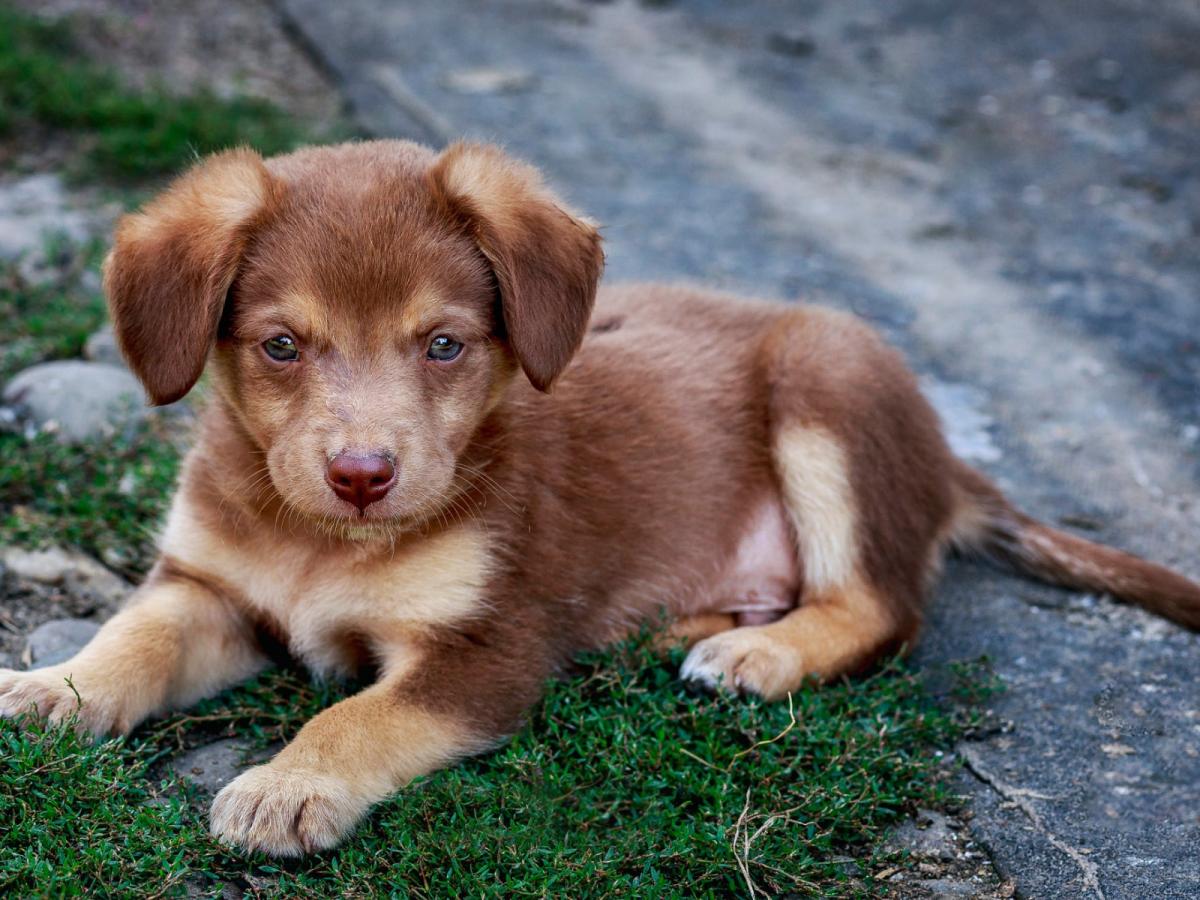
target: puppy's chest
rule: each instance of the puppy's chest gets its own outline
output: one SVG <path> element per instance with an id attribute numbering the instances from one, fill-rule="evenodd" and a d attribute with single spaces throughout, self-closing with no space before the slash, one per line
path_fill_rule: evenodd
<path id="1" fill-rule="evenodd" d="M 279 539 L 231 539 L 199 527 L 182 528 L 172 520 L 163 539 L 163 551 L 184 566 L 218 582 L 299 659 L 314 670 L 329 673 L 347 673 L 368 660 L 386 667 L 403 664 L 419 633 L 481 612 L 491 567 L 484 533 L 470 525 L 385 550 L 350 545 L 320 549 Z"/>

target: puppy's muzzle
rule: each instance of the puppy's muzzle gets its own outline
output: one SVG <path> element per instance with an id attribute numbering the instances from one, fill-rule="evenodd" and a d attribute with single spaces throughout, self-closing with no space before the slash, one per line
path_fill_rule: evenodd
<path id="1" fill-rule="evenodd" d="M 396 478 L 395 466 L 388 457 L 380 453 L 356 453 L 345 451 L 333 457 L 327 465 L 326 481 L 337 496 L 355 506 L 362 514 L 368 506 L 383 499 L 394 485 Z"/>

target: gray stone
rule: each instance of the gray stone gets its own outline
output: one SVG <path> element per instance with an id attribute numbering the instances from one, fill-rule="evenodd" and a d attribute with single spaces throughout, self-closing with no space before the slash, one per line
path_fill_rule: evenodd
<path id="1" fill-rule="evenodd" d="M 986 411 L 986 394 L 974 386 L 948 383 L 931 377 L 921 378 L 922 392 L 938 412 L 949 444 L 956 454 L 962 458 L 974 462 L 995 462 L 1001 458 L 1001 452 L 992 438 L 993 419 Z"/>
<path id="2" fill-rule="evenodd" d="M 101 273 L 92 268 L 87 268 L 79 275 L 79 285 L 82 290 L 92 294 L 100 294 L 103 289 L 103 283 Z"/>
<path id="3" fill-rule="evenodd" d="M 41 668 L 63 662 L 71 658 L 88 643 L 100 628 L 99 623 L 81 619 L 60 619 L 46 622 L 39 626 L 29 635 L 22 657 L 23 664 L 28 668 Z"/>
<path id="4" fill-rule="evenodd" d="M 211 900 L 214 896 L 212 883 L 204 877 L 199 875 L 190 875 L 184 881 L 185 892 L 183 896 L 189 900 L 193 898 Z M 218 897 L 222 900 L 239 900 L 246 896 L 246 892 L 236 885 L 225 883 Z"/>
<path id="5" fill-rule="evenodd" d="M 484 67 L 458 70 L 448 73 L 444 79 L 445 86 L 461 94 L 489 94 L 510 93 L 528 90 L 536 84 L 536 79 L 532 72 L 522 69 L 498 68 L 488 68 Z"/>
<path id="6" fill-rule="evenodd" d="M 3 402 L 14 407 L 38 428 L 56 433 L 66 442 L 84 441 L 109 434 L 144 417 L 148 411 L 141 386 L 133 375 L 123 368 L 98 362 L 68 360 L 38 364 L 19 373 L 6 386 L 3 393 Z"/>
<path id="7" fill-rule="evenodd" d="M 955 858 L 957 851 L 955 834 L 946 816 L 932 810 L 919 810 L 916 817 L 901 824 L 895 831 L 885 846 L 889 852 L 907 851 L 920 858 L 946 860 Z"/>
<path id="8" fill-rule="evenodd" d="M 936 900 L 950 900 L 950 898 L 972 898 L 985 893 L 984 888 L 976 883 L 947 878 L 915 882 L 922 888 L 929 892 L 930 896 Z M 986 892 L 988 896 L 995 896 L 995 892 L 990 890 Z"/>
<path id="9" fill-rule="evenodd" d="M 804 31 L 788 30 L 771 33 L 767 39 L 767 46 L 772 50 L 783 55 L 798 57 L 807 57 L 812 55 L 816 52 L 817 46 L 816 41 L 810 33 Z"/>
<path id="10" fill-rule="evenodd" d="M 67 193 L 59 176 L 52 174 L 38 174 L 0 184 L 0 259 L 12 261 L 25 256 L 36 257 L 41 254 L 47 240 L 54 235 L 61 235 L 75 242 L 86 240 L 90 232 L 88 218 L 84 213 L 71 207 Z"/>
<path id="11" fill-rule="evenodd" d="M 12 576 L 45 585 L 60 586 L 68 593 L 92 600 L 101 606 L 112 608 L 124 599 L 133 588 L 126 581 L 87 555 L 54 547 L 31 551 L 15 547 L 1 547 L 0 552 L 0 564 Z"/>
<path id="12" fill-rule="evenodd" d="M 189 780 L 205 791 L 214 794 L 252 764 L 254 760 L 247 760 L 248 747 L 245 743 L 234 738 L 228 738 L 192 749 L 171 761 L 170 768 L 178 775 Z"/>
<path id="13" fill-rule="evenodd" d="M 88 339 L 84 348 L 84 355 L 89 361 L 125 368 L 126 363 L 120 351 L 111 325 L 107 325 L 93 334 Z"/>
<path id="14" fill-rule="evenodd" d="M 71 565 L 69 555 L 60 548 L 48 548 L 43 550 L 31 551 L 13 547 L 0 548 L 0 560 L 5 570 L 15 576 L 43 584 L 60 584 Z"/>

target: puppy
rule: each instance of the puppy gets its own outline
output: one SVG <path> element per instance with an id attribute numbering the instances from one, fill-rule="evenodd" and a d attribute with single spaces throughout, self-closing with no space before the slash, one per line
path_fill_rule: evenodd
<path id="1" fill-rule="evenodd" d="M 682 676 L 700 683 L 780 699 L 804 681 L 856 672 L 916 639 L 923 597 L 947 547 L 985 551 L 1047 581 L 1124 597 L 1192 628 L 1200 626 L 1200 587 L 1168 570 L 1057 531 L 1018 513 L 985 478 L 953 457 L 902 359 L 852 316 L 810 307 L 749 302 L 663 285 L 607 287 L 593 312 L 603 259 L 598 231 L 555 199 L 533 170 L 489 146 L 459 143 L 439 154 L 411 143 L 387 141 L 308 149 L 266 161 L 244 148 L 208 157 L 118 228 L 104 281 L 122 352 L 156 404 L 179 400 L 208 367 L 211 394 L 161 539 L 161 556 L 138 593 L 73 660 L 43 670 L 0 673 L 0 712 L 11 716 L 32 707 L 53 722 L 78 712 L 81 727 L 97 735 L 126 733 L 147 717 L 215 693 L 263 669 L 267 636 L 322 675 L 376 670 L 374 685 L 317 715 L 276 758 L 239 776 L 213 802 L 211 830 L 230 845 L 288 857 L 335 846 L 377 802 L 416 777 L 497 744 L 516 729 L 548 677 L 581 650 L 602 646 L 666 611 L 691 647 Z"/>

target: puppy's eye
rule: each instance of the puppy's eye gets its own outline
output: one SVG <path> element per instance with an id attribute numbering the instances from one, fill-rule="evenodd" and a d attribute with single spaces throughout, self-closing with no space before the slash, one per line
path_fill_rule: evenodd
<path id="1" fill-rule="evenodd" d="M 458 357 L 463 349 L 463 344 L 445 335 L 439 335 L 432 340 L 427 352 L 427 358 L 442 361 L 450 361 Z"/>
<path id="2" fill-rule="evenodd" d="M 294 339 L 286 335 L 278 335 L 264 342 L 263 347 L 268 356 L 275 360 L 284 362 L 297 360 L 299 356 L 299 351 Z"/>

